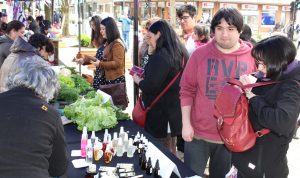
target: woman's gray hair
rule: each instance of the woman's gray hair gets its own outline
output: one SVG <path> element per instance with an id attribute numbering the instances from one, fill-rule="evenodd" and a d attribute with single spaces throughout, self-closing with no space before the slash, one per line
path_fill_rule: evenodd
<path id="1" fill-rule="evenodd" d="M 59 84 L 57 75 L 47 62 L 40 57 L 36 55 L 28 57 L 18 60 L 13 67 L 14 69 L 9 74 L 5 84 L 5 89 L 9 90 L 16 87 L 24 87 L 32 89 L 38 96 L 47 101 L 47 102 L 53 98 L 55 94 L 59 89 Z"/>

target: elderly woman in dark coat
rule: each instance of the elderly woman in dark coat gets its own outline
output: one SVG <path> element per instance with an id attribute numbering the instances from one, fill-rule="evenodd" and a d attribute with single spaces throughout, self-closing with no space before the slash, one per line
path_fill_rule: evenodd
<path id="1" fill-rule="evenodd" d="M 4 83 L 4 92 L 0 94 L 0 111 L 1 115 L 0 122 L 0 138 L 1 142 L 0 147 L 0 177 L 10 178 L 14 177 L 33 178 L 33 177 L 44 178 L 54 177 L 63 175 L 66 171 L 68 162 L 63 128 L 59 113 L 47 103 L 52 98 L 59 88 L 58 80 L 54 71 L 50 68 L 49 64 L 37 55 L 32 55 L 16 61 L 11 67 L 12 69 L 8 75 L 7 79 Z"/>

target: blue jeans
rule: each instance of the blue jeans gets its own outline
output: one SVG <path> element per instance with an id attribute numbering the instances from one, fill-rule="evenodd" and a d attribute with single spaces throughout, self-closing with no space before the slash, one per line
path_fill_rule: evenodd
<path id="1" fill-rule="evenodd" d="M 209 167 L 209 178 L 224 178 L 227 173 L 229 172 L 231 165 L 231 152 L 227 150 L 223 144 L 221 144 L 211 143 L 203 140 L 193 139 L 192 142 L 185 142 L 184 149 L 184 163 L 189 167 L 198 175 L 202 177 L 203 177 L 204 172 L 208 159 L 209 158 L 210 158 Z"/>
<path id="2" fill-rule="evenodd" d="M 123 35 L 123 39 L 128 50 L 129 46 L 129 31 L 124 31 L 122 33 Z"/>

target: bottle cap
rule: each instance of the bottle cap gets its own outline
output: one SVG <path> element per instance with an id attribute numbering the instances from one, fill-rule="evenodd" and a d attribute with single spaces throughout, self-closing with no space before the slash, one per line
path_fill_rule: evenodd
<path id="1" fill-rule="evenodd" d="M 91 138 L 95 138 L 95 131 L 92 131 L 92 133 Z"/>
<path id="2" fill-rule="evenodd" d="M 87 135 L 87 127 L 85 126 L 84 125 L 82 133 L 83 135 Z"/>
<path id="3" fill-rule="evenodd" d="M 120 128 L 120 132 L 118 133 L 123 133 L 124 131 L 124 127 L 122 125 Z"/>

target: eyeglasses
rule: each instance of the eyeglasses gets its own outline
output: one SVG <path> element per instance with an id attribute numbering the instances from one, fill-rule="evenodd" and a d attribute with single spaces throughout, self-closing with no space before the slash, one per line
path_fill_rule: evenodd
<path id="1" fill-rule="evenodd" d="M 255 60 L 255 63 L 258 68 L 259 65 L 263 66 L 266 66 L 264 62 L 263 61 Z"/>
<path id="2" fill-rule="evenodd" d="M 186 21 L 192 16 L 186 15 L 188 16 L 182 16 L 178 18 L 177 19 L 177 20 L 179 23 L 183 20 Z"/>

